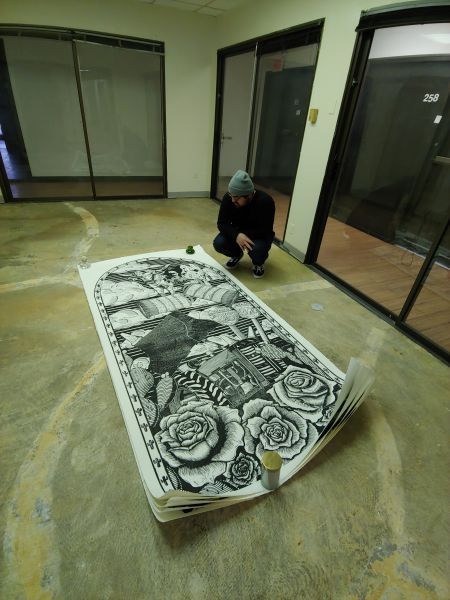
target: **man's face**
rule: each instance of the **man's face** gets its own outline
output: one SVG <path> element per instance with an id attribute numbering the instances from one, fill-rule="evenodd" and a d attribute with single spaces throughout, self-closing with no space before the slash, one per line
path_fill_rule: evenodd
<path id="1" fill-rule="evenodd" d="M 236 208 L 241 208 L 247 205 L 250 200 L 251 195 L 245 196 L 234 196 L 230 194 L 233 203 Z"/>

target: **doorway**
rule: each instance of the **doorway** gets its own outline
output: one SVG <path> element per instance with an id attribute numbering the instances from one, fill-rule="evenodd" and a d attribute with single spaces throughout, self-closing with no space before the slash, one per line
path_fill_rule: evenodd
<path id="1" fill-rule="evenodd" d="M 237 169 L 246 170 L 251 176 L 256 188 L 267 192 L 273 197 L 276 205 L 274 229 L 276 240 L 283 242 L 310 100 L 322 26 L 322 21 L 312 25 L 246 43 L 242 45 L 219 51 L 215 138 L 211 190 L 211 196 L 220 200 L 227 191 L 228 182 Z"/>
<path id="2" fill-rule="evenodd" d="M 441 355 L 447 356 L 450 351 L 450 253 L 448 227 L 450 215 L 450 155 L 449 138 L 450 116 L 450 23 L 428 23 L 421 25 L 401 25 L 372 29 L 361 34 L 359 55 L 355 60 L 355 70 L 359 70 L 360 78 L 355 74 L 356 87 L 347 93 L 347 100 L 340 118 L 339 134 L 330 162 L 319 209 L 326 218 L 318 214 L 307 260 L 356 295 L 375 307 L 399 327 Z"/>
<path id="3" fill-rule="evenodd" d="M 242 169 L 247 163 L 248 140 L 250 127 L 255 53 L 254 49 L 246 50 L 245 48 L 235 54 L 225 54 L 221 65 L 223 81 L 222 88 L 222 98 L 220 119 L 220 126 L 219 149 L 215 148 L 218 158 L 217 174 L 213 179 L 213 185 L 215 186 L 214 197 L 221 198 L 227 191 L 229 179 L 238 169 Z"/>

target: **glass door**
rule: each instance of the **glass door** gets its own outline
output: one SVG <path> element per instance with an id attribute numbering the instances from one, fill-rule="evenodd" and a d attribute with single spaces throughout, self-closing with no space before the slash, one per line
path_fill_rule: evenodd
<path id="1" fill-rule="evenodd" d="M 444 349 L 450 332 L 448 289 L 448 239 L 442 236 L 449 218 L 450 196 L 449 166 L 450 161 L 449 140 L 450 23 L 429 23 L 422 25 L 408 25 L 375 29 L 360 85 L 358 97 L 352 115 L 344 115 L 343 121 L 348 123 L 347 134 L 341 129 L 339 143 L 344 144 L 336 173 L 332 175 L 327 193 L 331 199 L 315 264 L 358 294 L 377 306 L 398 324 L 405 323 Z"/>
<path id="2" fill-rule="evenodd" d="M 160 54 L 87 42 L 76 41 L 83 102 L 96 196 L 103 197 L 162 196 L 164 192 L 163 124 L 162 111 L 162 67 Z"/>
<path id="3" fill-rule="evenodd" d="M 312 27 L 302 28 L 295 31 L 263 38 L 237 49 L 219 51 L 219 66 L 216 126 L 212 184 L 212 195 L 220 200 L 226 192 L 229 180 L 237 169 L 246 170 L 252 178 L 256 188 L 266 191 L 274 198 L 276 207 L 274 228 L 276 238 L 281 241 L 284 237 L 308 111 L 322 25 L 320 21 Z"/>
<path id="4" fill-rule="evenodd" d="M 406 324 L 434 344 L 439 346 L 450 354 L 450 228 L 447 221 L 446 231 L 433 258 L 426 276 L 420 286 L 420 290 L 406 319 Z"/>
<path id="5" fill-rule="evenodd" d="M 252 50 L 229 56 L 225 56 L 223 63 L 223 72 L 221 116 L 219 125 L 220 135 L 218 151 L 218 167 L 216 179 L 216 197 L 222 199 L 228 188 L 228 183 L 233 174 L 239 169 L 246 170 L 252 98 L 253 78 L 255 59 L 255 52 Z"/>
<path id="6" fill-rule="evenodd" d="M 280 240 L 284 239 L 291 197 L 293 190 L 308 111 L 318 50 L 318 43 L 305 43 L 302 39 L 286 40 L 282 39 L 262 43 L 258 49 L 259 56 L 257 74 L 253 124 L 251 136 L 251 151 L 249 163 L 249 173 L 252 177 L 256 187 L 269 193 L 274 199 L 276 207 L 274 228 L 276 237 Z"/>
<path id="7" fill-rule="evenodd" d="M 68 41 L 19 36 L 1 36 L 0 41 L 0 123 L 2 134 L 0 141 L 0 152 L 3 165 L 3 174 L 7 181 L 13 199 L 52 198 L 92 198 L 92 188 L 73 61 L 72 44 Z"/>
<path id="8" fill-rule="evenodd" d="M 164 43 L 97 35 L 60 29 L 18 28 L 8 27 L 0 28 L 0 173 L 6 200 L 159 197 L 166 196 L 166 166 L 164 136 Z"/>
<path id="9" fill-rule="evenodd" d="M 413 290 L 401 316 L 409 327 L 450 353 L 450 187 L 450 115 L 447 107 L 444 124 L 441 130 L 444 136 L 434 142 L 431 160 L 426 163 L 423 175 L 423 181 L 421 189 L 420 204 L 431 208 L 439 206 L 440 228 L 436 228 L 439 233 L 433 238 L 434 246 L 430 252 L 418 278 L 418 283 Z"/>

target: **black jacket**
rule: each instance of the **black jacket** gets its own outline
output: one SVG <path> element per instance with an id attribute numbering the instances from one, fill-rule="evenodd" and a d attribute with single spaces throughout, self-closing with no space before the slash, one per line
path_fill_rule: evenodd
<path id="1" fill-rule="evenodd" d="M 225 194 L 221 203 L 219 212 L 217 225 L 219 230 L 222 234 L 235 240 L 239 233 L 243 233 L 253 240 L 257 239 L 272 238 L 274 235 L 273 227 L 275 210 L 275 206 L 273 198 L 265 192 L 256 189 L 256 191 L 250 202 L 245 206 L 240 208 L 235 207 L 229 194 Z"/>

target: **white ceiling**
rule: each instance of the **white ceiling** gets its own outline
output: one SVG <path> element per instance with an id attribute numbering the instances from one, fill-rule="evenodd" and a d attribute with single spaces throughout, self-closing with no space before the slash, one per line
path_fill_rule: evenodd
<path id="1" fill-rule="evenodd" d="M 205 14 L 213 16 L 220 16 L 225 12 L 233 9 L 243 4 L 247 3 L 252 0 L 138 0 L 140 1 L 149 4 L 173 8 L 185 11 L 196 12 L 201 14 Z"/>

